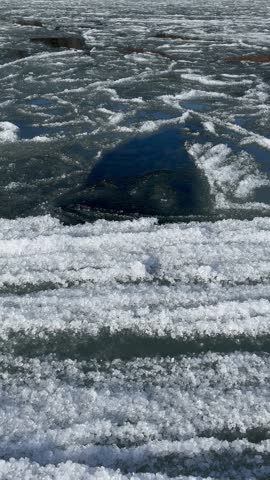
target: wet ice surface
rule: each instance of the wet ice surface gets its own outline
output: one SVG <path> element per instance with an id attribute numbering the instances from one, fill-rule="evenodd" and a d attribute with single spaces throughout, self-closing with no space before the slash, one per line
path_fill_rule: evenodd
<path id="1" fill-rule="evenodd" d="M 269 117 L 269 63 L 224 61 L 228 57 L 270 55 L 269 6 L 265 0 L 241 1 L 143 2 L 76 1 L 2 0 L 0 7 L 0 76 L 1 80 L 0 119 L 1 198 L 0 207 L 0 377 L 0 479 L 110 479 L 121 480 L 270 479 L 269 406 L 270 274 L 269 166 L 270 152 Z M 86 47 L 81 50 L 63 49 L 30 40 L 48 35 L 85 38 Z M 99 218 L 130 219 L 134 221 L 78 223 Z M 160 225 L 150 215 L 172 223 Z"/>
<path id="2" fill-rule="evenodd" d="M 268 215 L 269 207 L 269 63 L 227 62 L 230 57 L 267 55 L 270 41 L 267 16 L 269 5 L 262 1 L 250 2 L 244 1 L 235 6 L 233 2 L 207 2 L 202 9 L 201 2 L 142 2 L 118 2 L 114 6 L 109 2 L 58 2 L 28 1 L 22 5 L 14 0 L 1 3 L 1 101 L 0 106 L 1 176 L 2 198 L 0 214 L 6 217 L 53 212 L 61 205 L 65 220 L 85 218 L 99 217 L 105 214 L 155 214 L 167 219 L 172 216 L 202 215 L 209 218 L 226 215 L 246 217 L 263 213 Z M 86 188 L 85 182 L 97 162 L 102 163 L 108 152 L 116 155 L 133 142 L 148 141 L 159 157 L 159 147 L 152 145 L 152 135 L 163 131 L 163 144 L 171 144 L 170 129 L 179 132 L 178 146 L 176 139 L 168 154 L 164 146 L 163 156 L 176 158 L 168 165 L 172 178 L 183 158 L 188 158 L 190 167 L 199 183 L 208 182 L 211 196 L 198 192 L 195 201 L 202 204 L 202 209 L 187 210 L 182 197 L 192 186 L 189 176 L 182 175 L 182 188 L 178 197 L 172 184 L 156 175 L 151 180 L 151 186 L 129 201 L 124 197 L 114 200 L 111 186 L 102 186 L 106 198 L 93 199 L 93 191 Z M 86 50 L 61 49 L 29 40 L 50 36 L 79 36 L 86 41 Z M 121 175 L 126 176 L 135 191 L 145 157 L 138 151 L 137 172 L 121 165 Z M 204 160 L 208 143 L 209 153 L 215 147 L 215 159 L 209 162 Z M 167 159 L 162 166 L 158 157 L 151 170 L 165 171 Z M 34 24 L 42 23 L 42 27 L 30 26 Z M 81 206 L 80 190 L 84 199 Z"/>

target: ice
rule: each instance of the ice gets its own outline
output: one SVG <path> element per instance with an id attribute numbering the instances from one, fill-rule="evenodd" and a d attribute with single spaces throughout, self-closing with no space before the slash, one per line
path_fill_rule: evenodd
<path id="1" fill-rule="evenodd" d="M 18 136 L 19 128 L 11 122 L 6 121 L 4 122 L 0 122 L 0 143 L 7 142 L 15 142 L 18 138 Z"/>
<path id="2" fill-rule="evenodd" d="M 0 480 L 21 480 L 268 480 L 270 447 L 269 366 L 270 311 L 269 126 L 270 116 L 269 63 L 225 62 L 225 58 L 267 54 L 269 47 L 269 6 L 266 0 L 191 0 L 158 0 L 154 1 L 65 0 L 2 0 L 0 4 L 1 147 L 0 260 Z M 89 208 L 83 205 L 64 219 L 72 225 L 62 225 L 63 212 L 58 209 L 59 202 L 80 192 L 96 163 L 117 146 L 174 127 L 185 161 L 193 167 L 211 197 L 205 218 L 186 216 L 161 224 L 155 218 L 73 224 L 90 218 Z M 90 52 L 54 51 L 29 41 L 33 29 L 15 24 L 17 18 L 34 18 L 42 22 L 44 31 L 60 31 L 83 36 Z M 127 49 L 143 53 L 126 55 Z"/>
<path id="3" fill-rule="evenodd" d="M 203 76 L 195 74 L 183 74 L 180 76 L 184 79 L 192 81 L 199 83 L 203 85 L 216 86 L 227 86 L 241 84 L 241 85 L 246 84 L 252 84 L 252 80 L 243 79 L 237 82 L 238 81 L 224 81 L 216 79 L 210 76 Z"/>
<path id="4" fill-rule="evenodd" d="M 209 183 L 211 192 L 215 199 L 217 208 L 232 208 L 232 203 L 238 200 L 249 200 L 256 189 L 265 186 L 269 186 L 270 182 L 266 175 L 259 171 L 255 161 L 250 155 L 243 151 L 237 154 L 233 154 L 232 150 L 227 145 L 223 144 L 214 145 L 210 143 L 202 145 L 197 143 L 187 147 L 190 154 L 194 159 L 196 163 L 206 176 Z M 246 208 L 253 208 L 250 204 Z M 268 209 L 268 205 L 261 206 Z M 254 204 L 255 209 L 258 206 Z M 210 130 L 213 129 L 211 124 Z"/>
<path id="5" fill-rule="evenodd" d="M 197 357 L 183 356 L 179 358 L 146 358 L 127 361 L 115 360 L 111 362 L 61 360 L 51 357 L 44 359 L 26 359 L 22 357 L 2 356 L 0 365 L 2 408 L 0 413 L 1 423 L 1 435 L 0 450 L 2 458 L 0 468 L 3 478 L 9 473 L 20 479 L 32 471 L 36 474 L 59 475 L 70 467 L 77 480 L 81 473 L 94 475 L 103 471 L 93 469 L 102 466 L 113 470 L 107 474 L 139 475 L 143 472 L 166 474 L 171 477 L 188 478 L 195 474 L 195 478 L 227 478 L 223 468 L 230 468 L 230 479 L 245 479 L 247 471 L 251 477 L 266 478 L 270 471 L 267 462 L 270 447 L 267 435 L 270 416 L 268 397 L 269 359 L 267 355 L 233 353 L 229 355 L 209 353 Z M 258 461 L 252 462 L 251 453 Z"/>
<path id="6" fill-rule="evenodd" d="M 165 95 L 160 98 L 168 101 L 169 99 L 174 100 L 188 100 L 202 98 L 228 98 L 228 94 L 224 93 L 221 92 L 221 93 L 213 91 L 208 91 L 196 89 L 197 90 L 193 89 L 188 91 L 184 91 L 180 94 L 179 94 L 172 96 Z"/>
<path id="7" fill-rule="evenodd" d="M 0 300 L 1 332 L 2 338 L 8 339 L 12 332 L 20 331 L 33 335 L 44 333 L 69 331 L 84 332 L 91 336 L 98 336 L 106 328 L 112 335 L 127 329 L 137 335 L 168 337 L 181 339 L 208 336 L 235 337 L 241 335 L 260 336 L 269 332 L 268 320 L 270 308 L 268 297 L 270 222 L 267 218 L 250 221 L 229 220 L 213 223 L 203 223 L 175 224 L 160 226 L 152 219 L 121 222 L 99 221 L 92 225 L 66 227 L 50 217 L 38 217 L 11 221 L 1 220 L 0 262 L 2 296 Z M 15 287 L 27 294 L 20 296 L 5 293 Z M 28 293 L 29 288 L 44 291 Z"/>
<path id="8" fill-rule="evenodd" d="M 50 465 L 46 467 L 42 467 L 25 459 L 20 459 L 22 460 L 0 461 L 0 480 L 14 480 L 14 477 L 18 479 L 21 478 L 29 480 L 102 480 L 169 480 L 169 477 L 165 474 L 153 474 L 149 473 L 143 474 L 134 473 L 124 474 L 119 470 L 114 471 L 103 467 L 94 469 L 72 462 L 60 463 L 58 466 Z M 174 478 L 173 480 L 201 480 L 201 477 L 180 475 Z M 205 480 L 214 480 L 211 476 Z"/>
<path id="9" fill-rule="evenodd" d="M 213 122 L 209 121 L 205 121 L 207 122 L 203 122 L 203 125 L 205 129 L 211 133 L 216 134 L 215 126 Z"/>
<path id="10" fill-rule="evenodd" d="M 159 120 L 153 121 L 149 120 L 141 124 L 136 128 L 135 126 L 135 132 L 146 133 L 153 132 L 158 130 L 163 127 L 180 124 L 184 124 L 188 118 L 188 112 L 184 112 L 181 116 L 166 120 Z"/>

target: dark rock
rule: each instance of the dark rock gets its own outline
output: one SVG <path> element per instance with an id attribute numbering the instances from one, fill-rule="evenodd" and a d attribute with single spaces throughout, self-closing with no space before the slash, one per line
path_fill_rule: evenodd
<path id="1" fill-rule="evenodd" d="M 49 47 L 54 48 L 61 48 L 81 50 L 87 50 L 85 41 L 82 37 L 78 36 L 53 36 L 47 35 L 49 36 L 31 38 L 30 41 L 36 43 L 42 43 Z"/>
<path id="2" fill-rule="evenodd" d="M 24 19 L 24 18 L 20 19 L 15 20 L 15 23 L 21 26 L 26 26 L 39 27 L 43 27 L 43 25 L 41 21 L 36 19 L 28 18 Z"/>
<path id="3" fill-rule="evenodd" d="M 265 63 L 269 63 L 270 61 L 270 55 L 265 55 L 261 54 L 263 55 L 252 55 L 233 57 L 228 57 L 224 59 L 226 63 L 227 62 L 246 62 Z"/>
<path id="4" fill-rule="evenodd" d="M 120 53 L 127 55 L 135 53 L 140 54 L 152 54 L 161 56 L 166 58 L 173 59 L 170 55 L 165 52 L 157 50 L 148 49 L 132 47 L 127 47 L 119 49 Z"/>

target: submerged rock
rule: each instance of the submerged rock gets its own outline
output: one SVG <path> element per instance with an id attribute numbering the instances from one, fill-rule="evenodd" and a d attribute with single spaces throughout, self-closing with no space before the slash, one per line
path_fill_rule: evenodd
<path id="1" fill-rule="evenodd" d="M 177 213 L 178 196 L 175 190 L 170 184 L 174 176 L 172 172 L 158 171 L 134 178 L 130 177 L 121 182 L 112 182 L 104 180 L 83 190 L 73 197 L 71 204 L 89 207 L 93 209 L 98 210 L 128 214 L 139 214 L 143 215 L 156 214 L 167 216 Z"/>
<path id="2" fill-rule="evenodd" d="M 227 62 L 251 62 L 262 63 L 266 63 L 270 62 L 270 53 L 269 55 L 265 55 L 261 54 L 262 55 L 252 55 L 233 57 L 228 57 L 224 59 L 226 63 Z"/>
<path id="3" fill-rule="evenodd" d="M 42 43 L 49 47 L 54 48 L 61 48 L 81 50 L 85 50 L 87 49 L 85 41 L 83 37 L 77 36 L 71 36 L 73 35 L 67 36 L 61 35 L 55 36 L 48 35 L 42 37 L 40 36 L 31 38 L 30 41 L 36 43 Z"/>

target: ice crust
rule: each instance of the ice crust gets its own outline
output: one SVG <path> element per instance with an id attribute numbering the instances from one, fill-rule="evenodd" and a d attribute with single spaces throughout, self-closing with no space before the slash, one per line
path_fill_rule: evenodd
<path id="1" fill-rule="evenodd" d="M 101 471 L 88 470 L 84 465 L 92 469 L 101 466 L 115 470 L 107 475 L 115 475 L 118 468 L 122 473 L 133 472 L 166 473 L 174 477 L 184 475 L 188 477 L 196 472 L 195 478 L 229 478 L 222 472 L 230 466 L 230 479 L 267 478 L 270 470 L 265 462 L 269 454 L 270 445 L 267 436 L 270 413 L 268 398 L 269 368 L 269 357 L 265 355 L 235 354 L 230 355 L 208 354 L 196 357 L 139 359 L 128 362 L 116 360 L 112 363 L 61 361 L 50 358 L 45 361 L 34 359 L 25 364 L 25 359 L 6 356 L 0 359 L 2 383 L 1 439 L 0 450 L 2 458 L 16 458 L 0 466 L 1 470 L 15 473 L 21 471 L 47 473 L 48 478 L 70 467 L 74 469 L 75 478 L 79 478 L 82 471 L 85 475 L 96 474 Z M 257 435 L 259 442 L 253 443 L 252 438 Z M 251 456 L 256 457 L 256 462 L 251 462 Z M 248 470 L 250 477 L 245 476 Z"/>
<path id="2" fill-rule="evenodd" d="M 120 222 L 99 221 L 92 225 L 65 227 L 49 216 L 30 218 L 13 221 L 0 220 L 0 257 L 1 275 L 0 284 L 3 294 L 0 300 L 0 331 L 3 338 L 7 338 L 12 331 L 24 331 L 30 334 L 36 334 L 41 331 L 51 332 L 60 331 L 86 332 L 91 336 L 99 335 L 106 327 L 112 334 L 127 329 L 141 335 L 169 336 L 182 338 L 208 335 L 213 336 L 257 335 L 269 333 L 269 311 L 270 219 L 258 218 L 251 221 L 230 220 L 213 223 L 199 223 L 159 226 L 154 219 Z M 27 293 L 19 296 L 9 293 L 15 288 Z M 29 289 L 43 290 L 27 294 Z"/>
<path id="3" fill-rule="evenodd" d="M 61 479 L 72 477 L 76 479 L 166 479 L 170 477 L 182 479 L 266 479 L 270 474 L 268 462 L 270 445 L 268 438 L 270 421 L 269 394 L 269 354 L 233 351 L 242 339 L 258 346 L 269 338 L 269 267 L 270 219 L 258 218 L 251 221 L 227 220 L 218 222 L 159 225 L 153 218 L 119 222 L 98 221 L 93 224 L 66 226 L 49 216 L 12 220 L 0 219 L 0 254 L 1 264 L 0 333 L 2 353 L 0 359 L 0 458 L 0 478 Z M 140 352 L 144 341 L 151 339 L 181 343 L 176 355 L 167 348 L 166 354 Z M 199 354 L 181 354 L 181 345 L 194 340 L 197 345 L 209 345 Z M 139 353 L 125 359 L 125 341 Z M 97 342 L 99 355 L 93 354 L 93 342 Z M 213 349 L 218 338 L 218 352 L 203 352 Z M 110 354 L 110 341 L 117 342 Z M 227 339 L 234 342 L 228 352 Z M 54 355 L 50 353 L 53 345 L 57 346 Z"/>
<path id="4" fill-rule="evenodd" d="M 74 478 L 78 480 L 169 480 L 169 477 L 165 474 L 153 474 L 149 473 L 143 474 L 132 473 L 128 474 L 123 474 L 118 470 L 115 471 L 101 467 L 102 468 L 93 469 L 70 461 L 56 466 L 50 465 L 46 467 L 42 467 L 37 464 L 31 464 L 26 458 L 18 461 L 7 462 L 2 460 L 0 462 L 0 480 L 14 480 L 14 478 L 21 478 L 29 480 L 73 480 Z M 179 475 L 172 480 L 201 480 L 201 477 L 189 476 L 185 476 Z M 207 477 L 207 480 L 214 480 L 213 477 Z"/>

